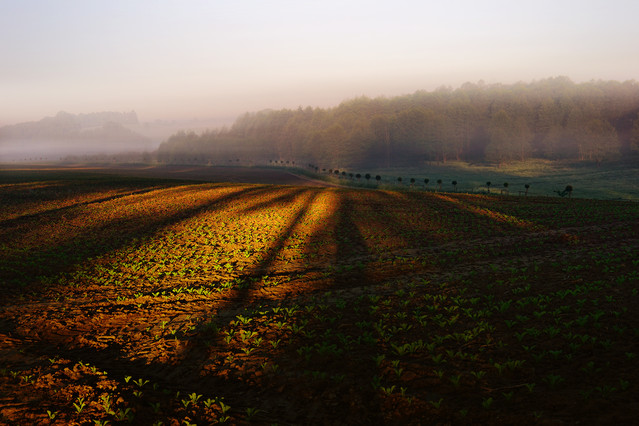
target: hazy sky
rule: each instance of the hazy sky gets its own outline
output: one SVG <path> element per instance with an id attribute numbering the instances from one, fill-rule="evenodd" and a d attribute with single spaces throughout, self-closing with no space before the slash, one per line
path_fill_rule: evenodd
<path id="1" fill-rule="evenodd" d="M 576 81 L 639 79 L 639 0 L 589 0 L 479 1 L 475 0 L 417 1 L 277 0 L 263 1 L 55 0 L 0 0 L 0 125 L 35 120 L 59 112 L 136 111 L 141 120 L 234 117 L 243 112 L 271 108 L 295 108 L 308 105 L 326 107 L 357 96 L 392 96 L 449 85 L 455 88 L 466 82 L 511 83 L 565 75 Z"/>

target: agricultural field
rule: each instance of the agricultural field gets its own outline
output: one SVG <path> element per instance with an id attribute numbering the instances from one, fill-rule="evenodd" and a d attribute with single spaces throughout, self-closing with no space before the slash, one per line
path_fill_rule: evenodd
<path id="1" fill-rule="evenodd" d="M 639 203 L 572 198 L 356 189 L 314 186 L 205 182 L 128 177 L 56 170 L 0 170 L 0 418 L 2 424 L 358 424 L 632 424 L 639 416 Z"/>
<path id="2" fill-rule="evenodd" d="M 463 162 L 450 162 L 445 165 L 430 164 L 419 168 L 392 168 L 366 171 L 373 177 L 379 174 L 382 179 L 379 186 L 372 178 L 369 182 L 364 179 L 341 179 L 341 181 L 350 181 L 353 185 L 368 186 L 378 186 L 393 190 L 438 190 L 437 180 L 442 180 L 441 190 L 474 193 L 496 193 L 507 192 L 513 196 L 525 191 L 525 185 L 529 185 L 529 195 L 554 197 L 568 185 L 574 186 L 573 197 L 633 201 L 639 201 L 639 166 L 626 164 L 608 164 L 599 166 L 541 160 L 531 160 L 525 162 L 506 164 L 499 168 L 485 165 L 473 165 Z M 459 182 L 455 188 L 452 184 L 453 181 Z M 415 183 L 411 185 L 410 179 L 415 179 Z M 491 182 L 491 187 L 486 186 L 486 182 Z M 398 182 L 398 177 L 402 177 L 402 183 Z M 504 188 L 503 183 L 508 183 L 508 187 Z M 424 184 L 424 179 L 429 179 L 428 183 Z"/>

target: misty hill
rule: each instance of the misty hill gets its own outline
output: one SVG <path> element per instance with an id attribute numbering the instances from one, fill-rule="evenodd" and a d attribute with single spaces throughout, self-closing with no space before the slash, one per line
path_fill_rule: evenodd
<path id="1" fill-rule="evenodd" d="M 500 84 L 467 83 L 455 90 L 444 87 L 431 92 L 421 91 L 399 97 L 370 99 L 366 97 L 349 100 L 329 109 L 311 108 L 268 110 L 242 115 L 229 129 L 199 133 L 179 131 L 159 146 L 158 160 L 170 163 L 221 163 L 237 159 L 259 162 L 294 161 L 298 164 L 312 164 L 320 168 L 384 167 L 417 166 L 429 161 L 444 163 L 449 160 L 478 161 L 500 164 L 534 158 L 579 160 L 595 162 L 639 157 L 639 82 L 594 81 L 578 85 L 564 76 L 530 83 Z"/>
<path id="2" fill-rule="evenodd" d="M 50 137 L 57 138 L 61 137 L 64 138 L 83 137 L 90 133 L 85 131 L 89 129 L 93 130 L 93 135 L 97 135 L 100 132 L 95 132 L 95 128 L 105 128 L 104 134 L 110 134 L 114 132 L 117 127 L 121 127 L 125 125 L 134 125 L 138 124 L 137 114 L 133 111 L 128 113 L 110 112 L 101 112 L 76 115 L 61 111 L 56 115 L 52 117 L 47 117 L 35 122 L 28 122 L 5 126 L 0 128 L 0 139 L 8 139 L 13 138 L 20 139 Z"/>
<path id="3" fill-rule="evenodd" d="M 65 112 L 60 112 L 52 117 L 46 117 L 38 121 L 21 123 L 0 128 L 0 159 L 7 160 L 14 160 L 26 157 L 48 158 L 53 156 L 57 158 L 61 156 L 119 152 L 126 151 L 141 151 L 149 148 L 149 140 L 126 126 L 138 126 L 137 114 L 132 111 L 127 113 L 111 112 L 101 112 L 75 115 Z"/>

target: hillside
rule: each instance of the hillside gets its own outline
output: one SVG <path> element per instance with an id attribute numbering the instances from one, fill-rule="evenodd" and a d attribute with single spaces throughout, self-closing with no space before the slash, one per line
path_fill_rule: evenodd
<path id="1" fill-rule="evenodd" d="M 105 112 L 76 115 L 64 112 L 60 112 L 52 117 L 46 117 L 38 121 L 21 123 L 0 128 L 0 159 L 4 161 L 22 160 L 26 158 L 55 160 L 68 155 L 81 155 L 127 151 L 141 151 L 152 148 L 148 139 L 129 128 L 138 125 L 138 119 L 135 112 L 124 113 L 112 112 Z"/>

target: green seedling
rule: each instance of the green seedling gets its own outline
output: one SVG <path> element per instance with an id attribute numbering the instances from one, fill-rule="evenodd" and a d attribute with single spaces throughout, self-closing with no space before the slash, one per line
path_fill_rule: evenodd
<path id="1" fill-rule="evenodd" d="M 188 395 L 191 402 L 191 403 L 196 404 L 202 397 L 202 395 L 197 394 L 194 392 Z"/>
<path id="2" fill-rule="evenodd" d="M 136 381 L 135 379 L 133 382 L 135 384 L 139 387 L 141 388 L 142 387 L 146 384 L 150 382 L 150 380 L 145 380 L 141 378 Z"/>
<path id="3" fill-rule="evenodd" d="M 249 420 L 253 418 L 259 413 L 261 412 L 261 410 L 255 407 L 249 407 L 246 409 L 246 413 Z"/>
<path id="4" fill-rule="evenodd" d="M 128 407 L 123 410 L 117 410 L 117 411 L 115 415 L 116 420 L 120 421 L 129 420 L 127 421 L 132 421 L 133 417 L 133 412 L 132 414 L 131 408 Z"/>
<path id="5" fill-rule="evenodd" d="M 270 340 L 269 342 L 275 350 L 278 347 L 281 341 L 281 339 L 276 339 L 278 340 Z"/>
<path id="6" fill-rule="evenodd" d="M 481 371 L 471 371 L 470 374 L 474 376 L 474 377 L 478 379 L 482 379 L 486 374 L 486 373 L 487 372 L 479 370 Z"/>
<path id="7" fill-rule="evenodd" d="M 75 408 L 77 413 L 80 414 L 83 410 L 86 405 L 84 401 L 84 398 L 80 397 L 79 396 L 76 403 L 72 403 Z"/>
<path id="8" fill-rule="evenodd" d="M 108 395 L 104 395 L 101 397 L 102 405 L 107 415 L 108 414 L 113 415 L 114 413 L 112 409 L 112 405 L 111 403 L 110 396 Z"/>
<path id="9" fill-rule="evenodd" d="M 245 317 L 241 315 L 237 315 L 236 317 L 240 323 L 244 324 L 245 325 L 249 324 L 253 319 L 251 318 Z"/>
<path id="10" fill-rule="evenodd" d="M 554 389 L 555 388 L 561 383 L 566 380 L 560 375 L 552 374 L 548 374 L 544 379 L 544 380 L 550 387 Z"/>
<path id="11" fill-rule="evenodd" d="M 614 387 L 609 385 L 605 385 L 605 386 L 596 387 L 595 389 L 605 398 L 609 398 L 613 392 L 614 393 L 617 389 Z"/>
<path id="12" fill-rule="evenodd" d="M 450 382 L 454 385 L 455 388 L 458 388 L 460 384 L 461 379 L 461 375 L 455 375 L 450 377 L 449 378 Z"/>
<path id="13" fill-rule="evenodd" d="M 394 391 L 396 387 L 397 386 L 393 385 L 389 387 L 381 387 L 382 392 L 383 392 L 387 395 L 391 395 Z"/>
<path id="14" fill-rule="evenodd" d="M 437 401 L 433 400 L 428 401 L 435 409 L 439 409 L 441 406 L 444 400 L 445 399 L 441 398 Z"/>
<path id="15" fill-rule="evenodd" d="M 489 398 L 484 398 L 482 401 L 482 407 L 485 409 L 489 409 L 492 405 L 494 401 L 495 400 L 491 397 L 487 397 Z"/>
<path id="16" fill-rule="evenodd" d="M 218 403 L 219 407 L 220 406 L 222 413 L 222 414 L 226 414 L 231 408 L 232 407 L 226 404 L 221 400 L 219 400 Z"/>

